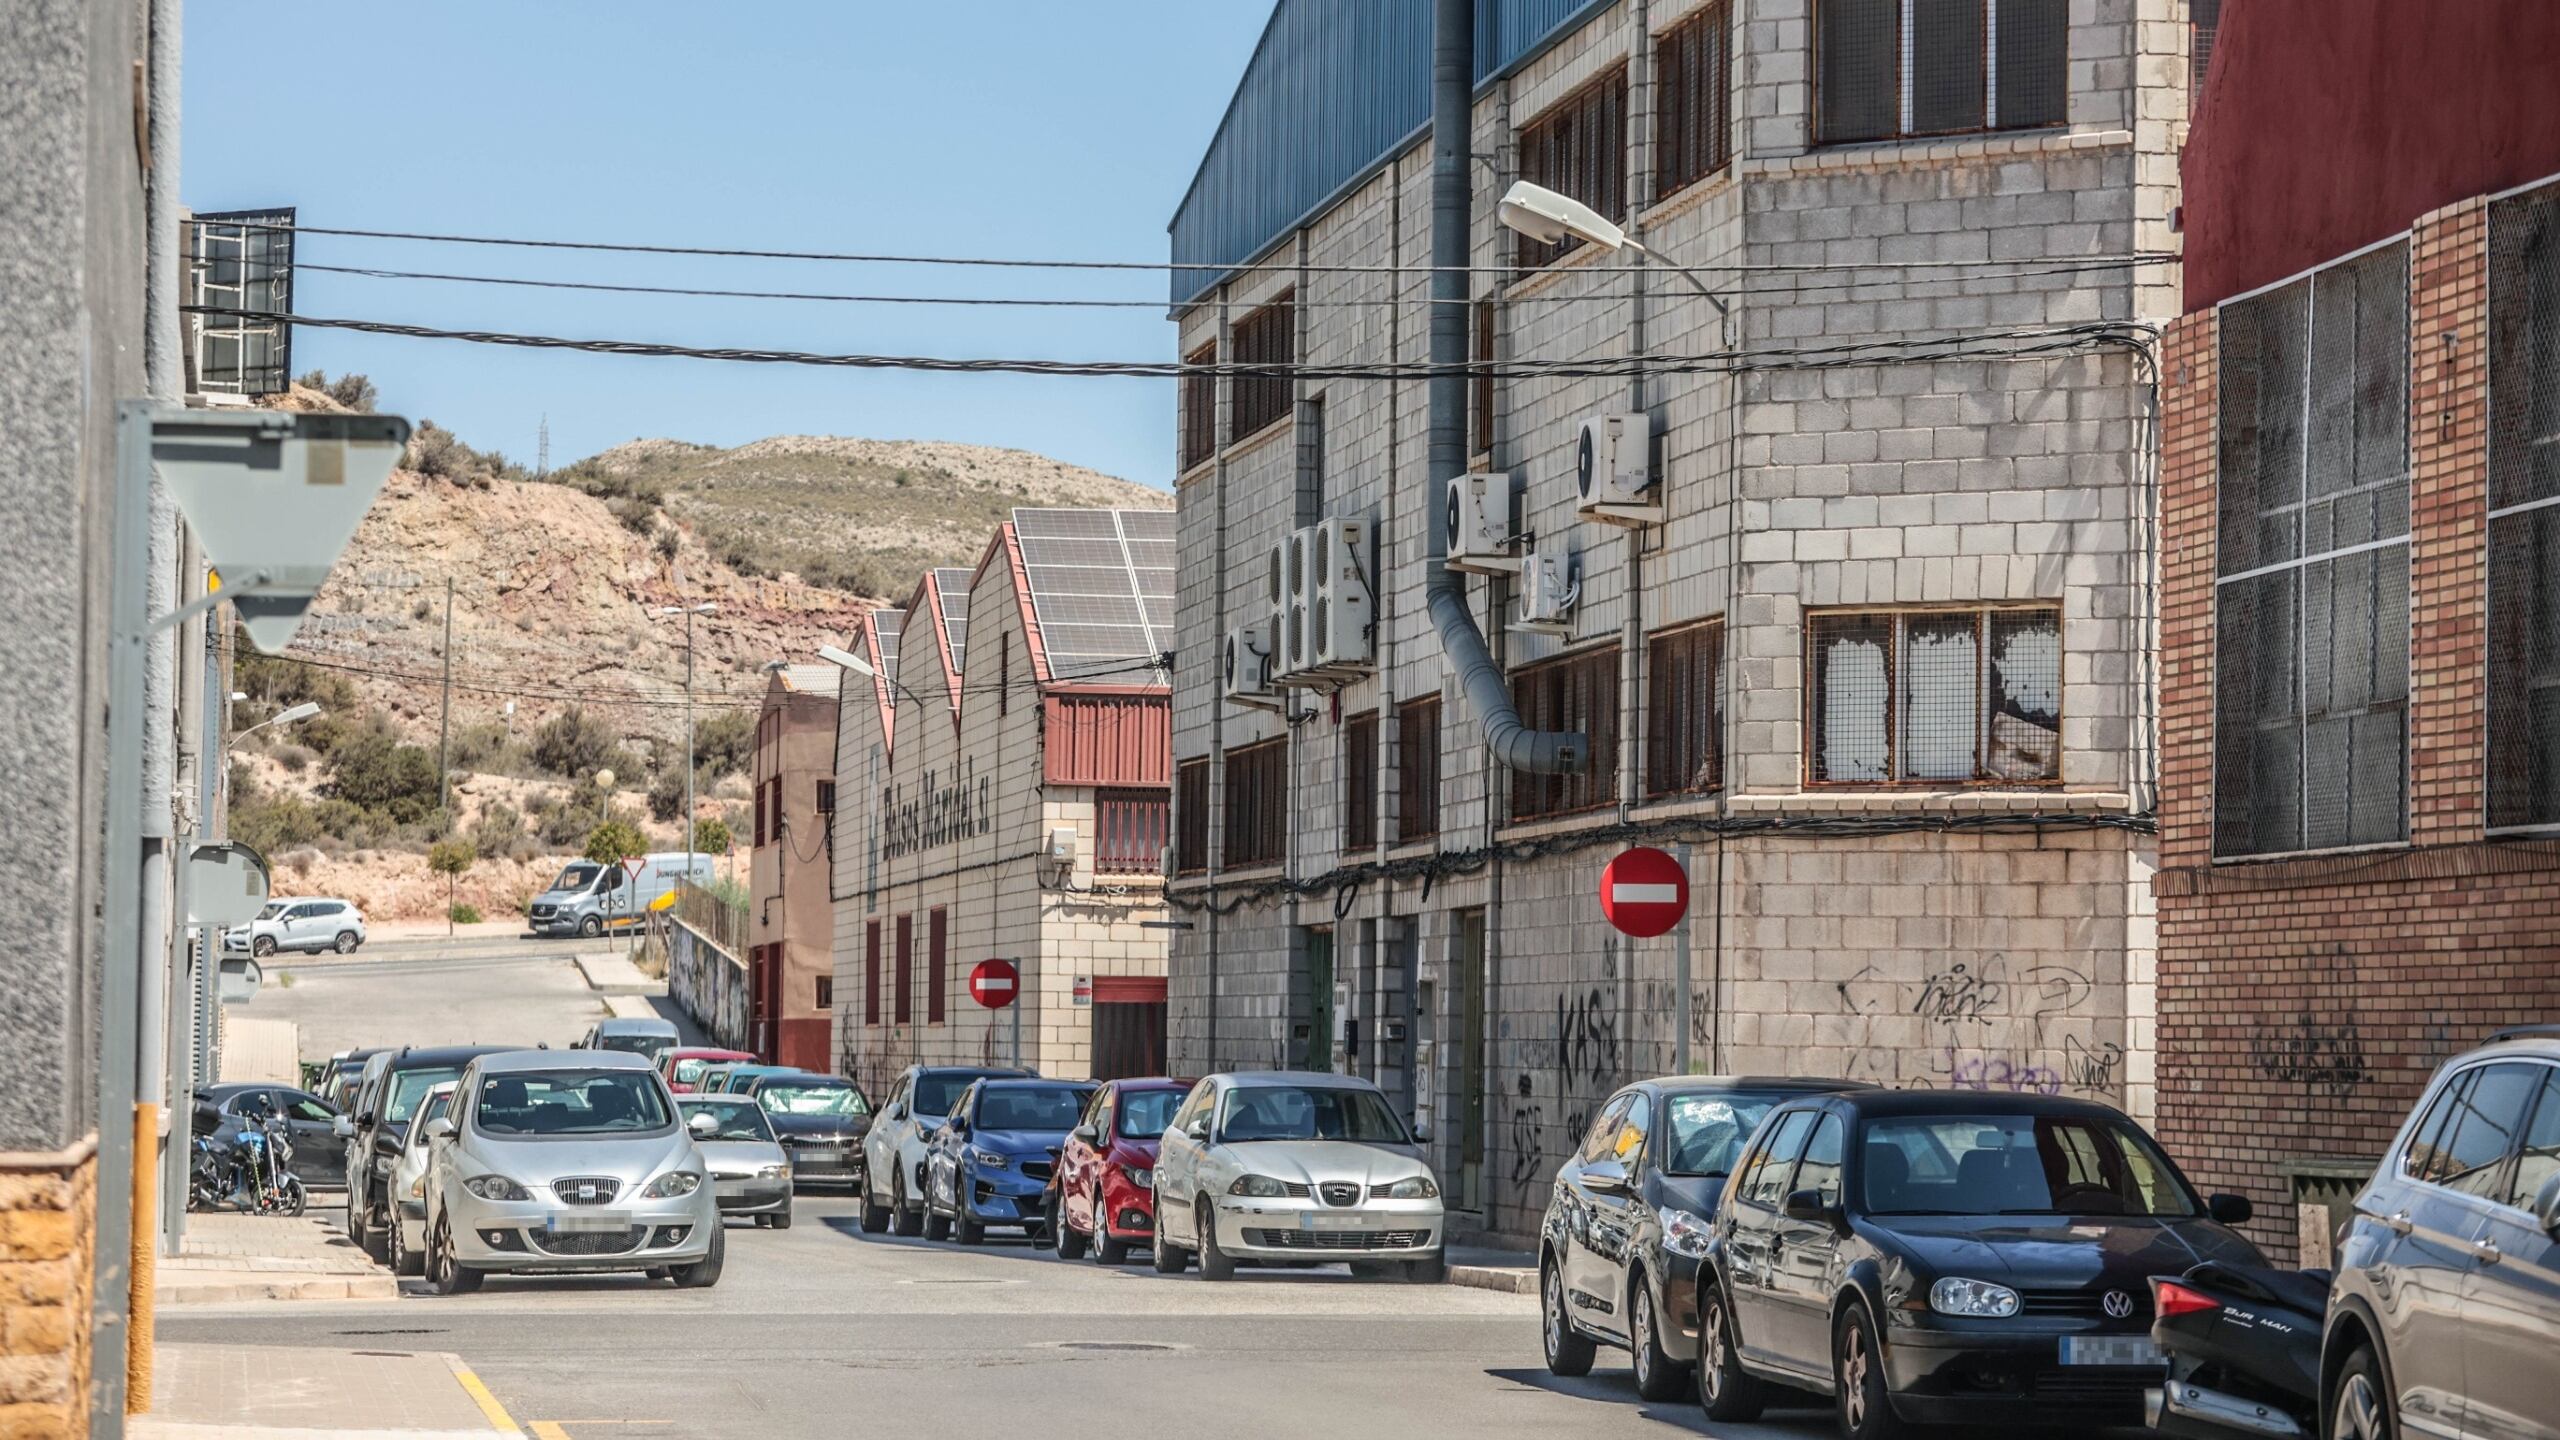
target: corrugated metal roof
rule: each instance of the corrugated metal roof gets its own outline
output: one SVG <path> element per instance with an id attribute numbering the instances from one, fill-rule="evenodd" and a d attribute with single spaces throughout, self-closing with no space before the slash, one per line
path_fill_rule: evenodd
<path id="1" fill-rule="evenodd" d="M 1172 259 L 1178 267 L 1171 272 L 1171 301 L 1179 306 L 1215 286 L 1232 268 L 1252 259 L 1416 138 L 1430 116 L 1431 0 L 1280 0 L 1170 227 Z M 1479 86 L 1524 62 L 1616 0 L 1476 0 L 1476 79 Z"/>
<path id="2" fill-rule="evenodd" d="M 786 665 L 779 674 L 786 688 L 794 692 L 833 697 L 838 693 L 839 670 L 830 663 Z"/>

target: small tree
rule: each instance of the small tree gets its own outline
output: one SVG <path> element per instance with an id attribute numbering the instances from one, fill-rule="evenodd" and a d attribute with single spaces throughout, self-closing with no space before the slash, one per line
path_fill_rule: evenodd
<path id="1" fill-rule="evenodd" d="M 625 860 L 647 854 L 647 841 L 634 825 L 619 817 L 602 822 L 589 832 L 583 852 L 584 858 L 602 865 L 621 865 Z"/>
<path id="2" fill-rule="evenodd" d="M 456 907 L 455 889 L 459 876 L 470 868 L 478 858 L 476 849 L 469 841 L 438 841 L 429 847 L 428 862 L 431 872 L 446 876 L 448 883 L 448 934 L 452 934 Z"/>
<path id="3" fill-rule="evenodd" d="M 733 847 L 733 837 L 725 821 L 716 817 L 696 822 L 695 830 L 696 852 L 727 855 Z"/>

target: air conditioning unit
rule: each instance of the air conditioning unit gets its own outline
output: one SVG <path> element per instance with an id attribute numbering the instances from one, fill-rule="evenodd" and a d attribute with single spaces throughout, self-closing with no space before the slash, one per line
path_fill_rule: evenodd
<path id="1" fill-rule="evenodd" d="M 1375 608 L 1372 581 L 1374 558 L 1371 527 L 1364 519 L 1328 519 L 1304 533 L 1312 534 L 1314 602 L 1310 617 L 1312 665 L 1332 679 L 1370 669 Z"/>
<path id="2" fill-rule="evenodd" d="M 1627 526 L 1659 525 L 1665 518 L 1651 466 L 1650 418 L 1640 413 L 1606 413 L 1587 418 L 1581 423 L 1575 462 L 1578 513 L 1585 518 Z"/>
<path id="3" fill-rule="evenodd" d="M 1513 486 L 1510 475 L 1470 474 L 1450 479 L 1444 494 L 1448 568 L 1485 575 L 1511 575 L 1517 572 L 1518 561 L 1511 553 L 1511 501 Z"/>
<path id="4" fill-rule="evenodd" d="M 1276 617 L 1230 630 L 1225 637 L 1222 658 L 1222 688 L 1225 699 L 1232 704 L 1255 708 L 1277 708 L 1272 682 L 1274 642 L 1273 633 L 1277 623 Z"/>
<path id="5" fill-rule="evenodd" d="M 1313 664 L 1308 621 L 1314 598 L 1310 567 L 1311 531 L 1298 530 L 1272 552 L 1275 595 L 1274 617 L 1278 633 L 1271 673 L 1275 684 L 1285 685 Z"/>
<path id="6" fill-rule="evenodd" d="M 1516 593 L 1518 619 L 1509 627 L 1517 631 L 1556 636 L 1568 635 L 1571 630 L 1571 613 L 1579 597 L 1579 567 L 1571 555 L 1533 550 L 1526 551 L 1520 559 L 1520 577 Z"/>

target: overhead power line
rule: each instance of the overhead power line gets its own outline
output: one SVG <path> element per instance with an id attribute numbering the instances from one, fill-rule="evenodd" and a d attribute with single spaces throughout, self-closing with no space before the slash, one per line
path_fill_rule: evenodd
<path id="1" fill-rule="evenodd" d="M 512 676 L 491 678 L 455 678 L 451 683 L 456 690 L 516 698 L 637 708 L 680 708 L 687 704 L 681 689 L 644 689 Z M 333 672 L 424 685 L 442 684 L 438 674 L 286 653 L 266 658 Z M 759 708 L 765 692 L 759 689 L 751 691 L 697 691 L 692 702 L 698 708 Z M 961 694 L 1028 693 L 1042 689 L 1044 683 L 1031 678 L 1004 682 L 964 680 L 960 687 Z M 1140 675 L 1161 669 L 1154 660 L 1141 660 L 1077 675 L 1064 683 Z M 890 684 L 921 704 L 925 698 L 892 679 Z"/>

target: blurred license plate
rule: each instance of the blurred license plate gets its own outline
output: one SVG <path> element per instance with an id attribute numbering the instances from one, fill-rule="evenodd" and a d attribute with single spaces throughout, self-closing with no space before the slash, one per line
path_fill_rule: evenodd
<path id="1" fill-rule="evenodd" d="M 842 1149 L 802 1149 L 796 1152 L 797 1161 L 824 1164 L 840 1164 L 845 1160 L 847 1152 Z"/>
<path id="2" fill-rule="evenodd" d="M 1300 1230 L 1345 1230 L 1362 1228 L 1362 1219 L 1359 1215 L 1341 1214 L 1328 1214 L 1310 1211 L 1299 1213 L 1299 1226 Z"/>
<path id="3" fill-rule="evenodd" d="M 618 1213 L 564 1213 L 551 1215 L 546 1229 L 553 1234 L 621 1233 L 630 1227 L 629 1217 Z"/>
<path id="4" fill-rule="evenodd" d="M 2151 1339 L 2141 1336 L 2068 1336 L 2060 1338 L 2060 1362 L 2065 1365 L 2129 1366 L 2165 1366 L 2165 1353 Z"/>

